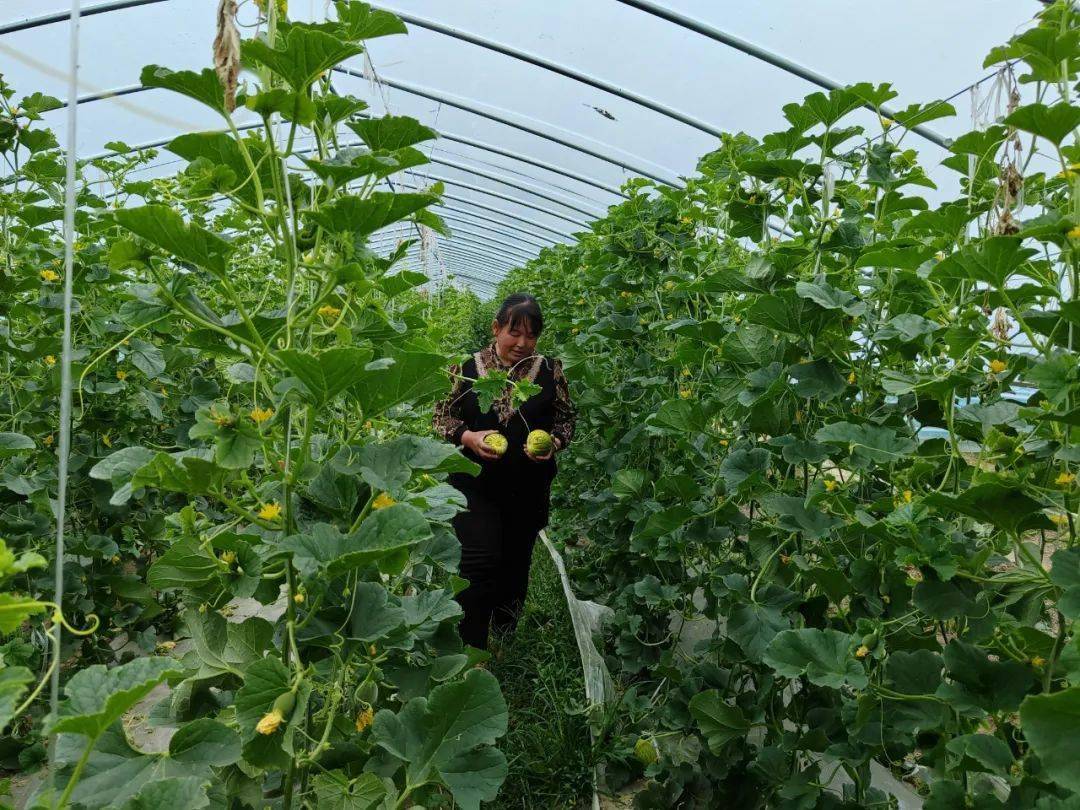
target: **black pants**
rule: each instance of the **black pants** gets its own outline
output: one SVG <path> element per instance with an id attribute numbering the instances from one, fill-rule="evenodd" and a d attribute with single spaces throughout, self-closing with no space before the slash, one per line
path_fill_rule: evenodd
<path id="1" fill-rule="evenodd" d="M 526 598 L 532 551 L 540 529 L 546 521 L 540 519 L 539 514 L 546 515 L 546 498 L 541 510 L 518 499 L 501 493 L 486 492 L 473 487 L 463 488 L 468 501 L 468 510 L 455 516 L 453 525 L 461 544 L 461 575 L 471 583 L 456 598 L 465 613 L 459 624 L 459 633 L 466 644 L 481 649 L 487 649 L 489 630 L 497 634 L 513 633 Z"/>

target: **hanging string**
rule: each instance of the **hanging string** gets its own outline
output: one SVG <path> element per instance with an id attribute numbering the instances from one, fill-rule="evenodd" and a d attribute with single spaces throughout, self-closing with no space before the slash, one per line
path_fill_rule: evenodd
<path id="1" fill-rule="evenodd" d="M 62 610 L 64 586 L 65 525 L 68 465 L 71 439 L 72 386 L 72 315 L 74 264 L 74 231 L 75 227 L 77 134 L 78 105 L 70 102 L 67 109 L 67 147 L 64 216 L 64 271 L 63 318 L 59 441 L 59 459 L 56 513 L 56 536 L 54 570 L 54 600 L 58 611 Z M 71 0 L 68 98 L 72 101 L 77 97 L 78 88 L 79 28 L 81 13 L 80 0 Z M 56 666 L 52 669 L 50 696 L 50 712 L 57 717 L 59 703 L 60 667 Z M 54 655 L 61 657 L 62 621 L 53 621 Z M 54 777 L 58 771 L 55 760 L 56 736 L 51 741 L 51 771 Z"/>

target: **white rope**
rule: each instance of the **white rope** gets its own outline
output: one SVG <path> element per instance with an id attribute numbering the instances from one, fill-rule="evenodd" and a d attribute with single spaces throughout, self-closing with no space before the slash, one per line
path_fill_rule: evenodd
<path id="1" fill-rule="evenodd" d="M 59 443 L 58 488 L 57 492 L 54 600 L 59 611 L 62 605 L 64 584 L 65 525 L 68 465 L 71 439 L 72 385 L 72 313 L 74 266 L 74 240 L 76 193 L 77 128 L 78 106 L 74 101 L 78 90 L 79 30 L 81 12 L 79 0 L 72 0 L 70 23 L 70 40 L 68 90 L 67 127 L 67 147 L 64 216 L 64 270 L 63 319 Z M 58 660 L 52 671 L 50 698 L 51 714 L 57 715 L 59 699 L 60 668 Z M 54 655 L 61 657 L 62 626 L 59 621 L 53 621 Z M 56 775 L 55 735 L 52 741 L 52 773 Z"/>

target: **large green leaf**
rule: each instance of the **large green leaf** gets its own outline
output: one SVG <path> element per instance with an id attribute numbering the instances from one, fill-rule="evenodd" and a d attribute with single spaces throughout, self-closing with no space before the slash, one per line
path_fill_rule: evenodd
<path id="1" fill-rule="evenodd" d="M 748 481 L 752 484 L 763 479 L 769 465 L 770 453 L 763 448 L 754 448 L 750 449 L 738 449 L 731 452 L 724 458 L 719 467 L 719 473 L 729 491 L 735 491 Z"/>
<path id="2" fill-rule="evenodd" d="M 1032 682 L 1032 671 L 1027 667 L 1013 660 L 1000 661 L 991 659 L 986 651 L 973 645 L 954 639 L 944 649 L 944 661 L 949 681 L 941 685 L 935 694 L 950 703 L 954 710 L 962 712 L 973 712 L 977 715 L 982 712 L 1013 711 L 1019 706 Z"/>
<path id="3" fill-rule="evenodd" d="M 372 150 L 396 150 L 415 145 L 438 137 L 436 132 L 413 118 L 405 116 L 385 116 L 378 118 L 362 119 L 351 122 L 348 125 L 364 142 Z"/>
<path id="4" fill-rule="evenodd" d="M 949 718 L 948 706 L 933 696 L 941 685 L 944 663 L 940 654 L 928 650 L 900 651 L 890 653 L 885 664 L 885 674 L 891 688 L 896 692 L 906 696 L 903 700 L 887 701 L 883 707 L 890 724 L 907 733 L 916 733 L 940 728 Z"/>
<path id="5" fill-rule="evenodd" d="M 200 612 L 190 608 L 184 615 L 185 628 L 193 643 L 193 651 L 184 659 L 184 663 L 195 679 L 211 679 L 226 675 L 242 678 L 245 670 L 249 665 L 262 658 L 272 641 L 274 630 L 272 623 L 260 617 L 250 617 L 239 623 L 226 621 L 219 613 L 212 611 Z"/>
<path id="6" fill-rule="evenodd" d="M 998 290 L 1006 289 L 1009 278 L 1015 275 L 1036 252 L 1033 248 L 1024 247 L 1021 239 L 1009 236 L 997 236 L 969 244 L 961 250 L 951 254 L 935 265 L 929 277 L 954 289 L 963 281 L 973 281 L 985 283 Z"/>
<path id="7" fill-rule="evenodd" d="M 20 453 L 35 449 L 35 444 L 33 440 L 23 434 L 11 432 L 0 432 L 0 459 L 14 456 Z"/>
<path id="8" fill-rule="evenodd" d="M 457 804 L 465 810 L 478 810 L 481 801 L 493 801 L 506 774 L 506 762 L 501 752 L 491 746 L 506 732 L 508 716 L 506 705 L 495 679 L 489 672 L 473 669 L 462 680 L 436 687 L 428 697 L 413 697 L 397 715 L 386 708 L 377 713 L 373 727 L 375 742 L 405 765 L 407 783 L 416 786 L 440 781 L 450 789 Z"/>
<path id="9" fill-rule="evenodd" d="M 349 779 L 340 772 L 332 772 L 314 777 L 313 784 L 317 800 L 317 807 L 321 810 L 374 810 L 381 805 L 387 793 L 386 788 L 378 776 L 373 773 L 366 773 L 355 779 Z"/>
<path id="10" fill-rule="evenodd" d="M 725 704 L 718 690 L 709 690 L 697 694 L 689 701 L 689 710 L 707 741 L 710 751 L 717 756 L 721 756 L 722 749 L 728 742 L 745 737 L 752 725 L 739 708 Z"/>
<path id="11" fill-rule="evenodd" d="M 395 34 L 406 34 L 407 30 L 403 22 L 391 12 L 374 8 L 369 4 L 355 0 L 336 0 L 335 5 L 338 17 L 336 21 L 324 24 L 322 28 L 331 30 L 344 39 L 359 41 Z"/>
<path id="12" fill-rule="evenodd" d="M 336 347 L 315 354 L 293 349 L 280 350 L 276 356 L 285 368 L 299 379 L 311 395 L 314 403 L 320 405 L 330 402 L 338 395 L 365 378 L 365 368 L 371 359 L 372 353 L 370 349 L 354 347 Z"/>
<path id="13" fill-rule="evenodd" d="M 846 390 L 847 384 L 845 379 L 831 362 L 827 360 L 817 360 L 793 365 L 787 368 L 787 373 L 794 381 L 794 390 L 799 397 L 815 399 L 826 401 L 836 398 Z"/>
<path id="14" fill-rule="evenodd" d="M 201 592 L 207 589 L 214 590 L 219 583 L 219 577 L 223 570 L 221 563 L 215 555 L 201 545 L 197 538 L 185 537 L 174 542 L 170 548 L 151 565 L 147 573 L 147 584 L 156 589 L 180 589 L 190 592 Z"/>
<path id="15" fill-rule="evenodd" d="M 410 548 L 432 538 L 431 528 L 421 512 L 411 505 L 400 503 L 370 513 L 355 534 L 344 534 L 334 526 L 323 523 L 316 524 L 302 534 L 292 535 L 272 544 L 275 555 L 292 553 L 293 562 L 303 577 L 327 576 L 332 578 L 361 567 L 377 563 L 383 571 L 397 571 L 406 562 Z"/>
<path id="16" fill-rule="evenodd" d="M 694 511 L 684 503 L 651 514 L 643 518 L 636 523 L 632 533 L 632 537 L 635 544 L 646 544 L 651 541 L 670 534 L 678 529 L 694 516 Z"/>
<path id="17" fill-rule="evenodd" d="M 814 438 L 819 442 L 845 445 L 852 457 L 868 462 L 887 464 L 900 460 L 915 449 L 916 443 L 914 439 L 898 436 L 896 432 L 890 428 L 868 424 L 858 424 L 847 422 L 835 422 L 824 426 L 817 431 Z"/>
<path id="18" fill-rule="evenodd" d="M 227 117 L 223 88 L 220 80 L 213 69 L 207 67 L 198 73 L 191 71 L 176 71 L 156 65 L 145 66 L 140 75 L 140 81 L 144 87 L 167 89 L 181 94 L 207 105 L 223 116 Z"/>
<path id="19" fill-rule="evenodd" d="M 101 736 L 72 795 L 74 804 L 85 808 L 124 807 L 161 809 L 154 801 L 183 802 L 169 808 L 205 807 L 205 786 L 214 780 L 214 767 L 224 768 L 239 761 L 241 753 L 240 737 L 235 730 L 217 720 L 202 718 L 183 724 L 172 737 L 167 752 L 147 754 L 133 748 L 127 739 L 121 723 L 115 723 Z M 62 735 L 58 738 L 57 755 L 62 766 L 61 777 L 66 778 L 85 747 L 86 741 L 75 735 Z"/>
<path id="20" fill-rule="evenodd" d="M 403 219 L 439 201 L 439 197 L 435 194 L 374 192 L 366 198 L 353 196 L 341 197 L 329 205 L 308 215 L 315 222 L 330 233 L 353 233 L 366 236 Z"/>
<path id="21" fill-rule="evenodd" d="M 77 672 L 65 686 L 65 700 L 60 706 L 58 716 L 52 726 L 52 732 L 82 734 L 94 740 L 156 686 L 167 678 L 181 675 L 182 671 L 175 659 L 148 657 L 136 659 L 126 664 L 110 669 L 101 664 L 93 665 Z"/>
<path id="22" fill-rule="evenodd" d="M 926 495 L 925 502 L 938 508 L 963 514 L 1013 533 L 1036 528 L 1052 528 L 1052 524 L 1041 511 L 1045 506 L 1030 496 L 1016 483 L 1004 478 L 997 477 L 968 488 L 957 496 L 937 492 Z"/>
<path id="23" fill-rule="evenodd" d="M 390 602 L 390 594 L 381 583 L 361 582 L 355 586 L 349 631 L 349 637 L 367 643 L 379 641 L 403 625 L 406 620 L 406 614 L 402 606 Z"/>
<path id="24" fill-rule="evenodd" d="M 776 516 L 779 525 L 788 531 L 799 532 L 811 540 L 823 537 L 831 530 L 842 524 L 839 519 L 819 510 L 807 508 L 806 502 L 802 497 L 781 495 L 773 492 L 762 499 L 762 506 L 767 512 Z"/>
<path id="25" fill-rule="evenodd" d="M 813 684 L 838 689 L 845 684 L 861 690 L 868 682 L 864 666 L 853 654 L 856 646 L 854 637 L 836 630 L 807 628 L 780 632 L 770 643 L 764 654 L 764 662 L 783 677 L 794 678 L 805 675 Z"/>
<path id="26" fill-rule="evenodd" d="M 1080 768 L 1076 767 L 1080 759 L 1080 685 L 1056 693 L 1028 696 L 1020 706 L 1020 718 L 1024 736 L 1039 758 L 1048 776 L 1070 790 L 1080 793 Z"/>
<path id="27" fill-rule="evenodd" d="M 38 553 L 30 551 L 21 552 L 18 556 L 12 551 L 8 549 L 4 540 L 0 539 L 0 581 L 14 575 L 25 573 L 31 569 L 44 568 L 47 564 L 46 559 Z"/>
<path id="28" fill-rule="evenodd" d="M 747 659 L 754 663 L 760 662 L 765 650 L 776 635 L 780 632 L 790 628 L 790 622 L 777 607 L 747 602 L 741 602 L 733 608 L 728 618 L 727 630 L 732 639 L 742 650 Z"/>
<path id="29" fill-rule="evenodd" d="M 446 391 L 450 384 L 444 369 L 446 361 L 442 354 L 384 347 L 383 355 L 393 360 L 392 364 L 384 368 L 369 370 L 365 369 L 361 378 L 352 388 L 350 393 L 358 402 L 367 418 L 377 417 L 396 405 L 408 402 L 415 405 L 427 402 Z"/>
<path id="30" fill-rule="evenodd" d="M 117 210 L 114 215 L 120 225 L 165 251 L 173 257 L 205 269 L 220 277 L 225 277 L 231 247 L 228 242 L 196 225 L 187 223 L 173 208 L 163 205 L 149 205 L 135 208 L 125 208 Z"/>
<path id="31" fill-rule="evenodd" d="M 240 727 L 245 761 L 258 767 L 288 768 L 296 749 L 296 735 L 304 723 L 312 686 L 309 680 L 302 681 L 296 689 L 293 709 L 282 725 L 271 734 L 262 734 L 257 729 L 260 720 L 270 712 L 276 699 L 292 689 L 292 674 L 277 657 L 266 657 L 249 665 L 244 671 L 244 684 L 235 694 L 236 717 Z"/>
<path id="32" fill-rule="evenodd" d="M 275 49 L 262 39 L 245 39 L 242 46 L 244 58 L 269 68 L 288 83 L 297 92 L 305 92 L 317 77 L 346 59 L 362 53 L 363 49 L 356 43 L 342 40 L 331 34 L 312 26 L 301 24 L 290 24 L 283 38 L 282 47 Z"/>
<path id="33" fill-rule="evenodd" d="M 1029 104 L 1019 107 L 1003 120 L 1005 124 L 1046 139 L 1057 146 L 1080 125 L 1080 108 L 1063 100 L 1056 105 L 1050 106 L 1040 103 Z"/>

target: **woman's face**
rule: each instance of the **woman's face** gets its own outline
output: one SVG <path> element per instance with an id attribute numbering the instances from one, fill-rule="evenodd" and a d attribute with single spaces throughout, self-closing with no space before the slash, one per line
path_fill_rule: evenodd
<path id="1" fill-rule="evenodd" d="M 492 330 L 500 357 L 515 363 L 532 355 L 535 349 L 537 337 L 528 327 L 527 323 L 520 323 L 513 327 L 509 325 L 500 327 L 497 322 L 492 321 Z"/>

